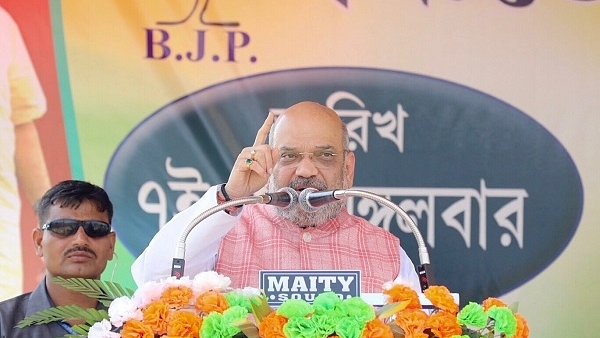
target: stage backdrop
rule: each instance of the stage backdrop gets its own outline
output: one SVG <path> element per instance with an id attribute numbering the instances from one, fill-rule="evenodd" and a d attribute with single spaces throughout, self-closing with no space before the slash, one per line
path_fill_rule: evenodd
<path id="1" fill-rule="evenodd" d="M 416 222 L 429 249 L 436 281 L 461 294 L 462 303 L 494 296 L 519 304 L 519 310 L 529 321 L 533 337 L 594 336 L 600 329 L 593 305 L 600 302 L 599 247 L 593 239 L 600 237 L 600 186 L 597 171 L 600 161 L 598 148 L 600 121 L 600 1 L 555 0 L 467 1 L 386 0 L 377 2 L 353 0 L 236 1 L 228 0 L 122 1 L 31 1 L 0 0 L 22 27 L 38 27 L 27 45 L 51 42 L 52 49 L 34 52 L 31 58 L 54 62 L 54 72 L 42 75 L 54 90 L 46 93 L 57 105 L 59 127 L 44 125 L 47 115 L 37 123 L 43 133 L 46 156 L 63 169 L 52 175 L 54 184 L 70 169 L 71 176 L 105 186 L 115 204 L 114 228 L 118 235 L 118 264 L 112 261 L 104 275 L 134 288 L 128 267 L 154 234 L 171 217 L 198 199 L 212 185 L 225 181 L 238 151 L 252 143 L 256 131 L 270 110 L 276 113 L 301 100 L 314 100 L 335 109 L 349 126 L 352 150 L 357 154 L 357 169 L 354 188 L 384 195 L 406 210 Z M 393 212 L 367 199 L 348 198 L 349 210 L 395 233 L 415 263 L 419 263 L 415 237 Z M 41 262 L 35 261 L 36 271 L 26 270 L 26 291 L 34 287 Z M 47 146 L 53 136 L 66 138 L 66 143 Z M 68 158 L 56 161 L 55 154 L 68 153 Z M 165 255 L 174 254 L 176 248 L 165 248 Z"/>

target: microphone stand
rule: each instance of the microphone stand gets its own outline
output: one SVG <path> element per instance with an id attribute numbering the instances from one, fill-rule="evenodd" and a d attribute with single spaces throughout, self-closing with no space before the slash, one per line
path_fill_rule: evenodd
<path id="1" fill-rule="evenodd" d="M 172 262 L 172 269 L 171 276 L 174 276 L 179 279 L 183 276 L 185 264 L 185 249 L 187 237 L 194 227 L 208 217 L 218 212 L 232 207 L 250 204 L 265 203 L 265 204 L 270 202 L 272 197 L 268 195 L 261 195 L 257 196 L 250 196 L 231 200 L 217 205 L 206 210 L 197 216 L 189 223 L 180 236 L 175 255 Z"/>
<path id="2" fill-rule="evenodd" d="M 396 212 L 410 228 L 417 242 L 419 255 L 420 263 L 417 267 L 421 289 L 423 291 L 427 289 L 431 283 L 433 285 L 433 275 L 428 250 L 424 240 L 417 226 L 409 215 L 400 207 L 391 201 L 379 195 L 370 192 L 359 190 L 348 189 L 346 190 L 333 190 L 333 197 L 337 199 L 350 196 L 359 197 L 370 199 L 375 201 L 390 208 Z"/>

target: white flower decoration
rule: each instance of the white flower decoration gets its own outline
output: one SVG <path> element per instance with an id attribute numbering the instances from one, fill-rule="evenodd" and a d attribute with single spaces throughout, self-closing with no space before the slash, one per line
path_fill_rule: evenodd
<path id="1" fill-rule="evenodd" d="M 231 279 L 214 271 L 206 271 L 200 273 L 196 275 L 192 282 L 192 289 L 195 295 L 199 295 L 212 290 L 219 291 L 223 291 L 229 288 L 231 283 Z"/>
<path id="2" fill-rule="evenodd" d="M 134 301 L 127 297 L 120 297 L 113 300 L 109 307 L 108 312 L 110 319 L 111 324 L 117 327 L 121 327 L 123 323 L 131 319 L 143 320 L 143 316 L 142 311 L 136 306 Z"/>
<path id="3" fill-rule="evenodd" d="M 101 321 L 96 323 L 90 327 L 87 337 L 90 338 L 120 338 L 120 334 L 116 332 L 111 332 L 112 326 L 108 320 L 104 319 Z"/>

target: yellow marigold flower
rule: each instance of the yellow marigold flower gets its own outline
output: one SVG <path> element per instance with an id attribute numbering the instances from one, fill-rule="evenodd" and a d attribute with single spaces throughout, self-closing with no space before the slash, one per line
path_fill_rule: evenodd
<path id="1" fill-rule="evenodd" d="M 433 306 L 443 311 L 449 312 L 455 315 L 459 312 L 459 306 L 455 302 L 449 290 L 444 286 L 437 286 L 435 285 L 430 287 L 424 291 L 425 296 L 431 301 Z"/>

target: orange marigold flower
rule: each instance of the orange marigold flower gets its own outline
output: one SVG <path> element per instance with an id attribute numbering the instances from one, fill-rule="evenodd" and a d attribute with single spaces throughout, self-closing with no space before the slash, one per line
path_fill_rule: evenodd
<path id="1" fill-rule="evenodd" d="M 442 311 L 433 314 L 429 318 L 426 326 L 430 328 L 435 337 L 442 338 L 447 338 L 451 337 L 455 335 L 462 335 L 462 327 L 458 324 L 456 316 L 448 312 Z"/>
<path id="2" fill-rule="evenodd" d="M 503 307 L 507 307 L 507 304 L 502 301 L 501 300 L 496 298 L 491 297 L 489 298 L 488 298 L 482 302 L 482 305 L 485 311 L 489 310 L 492 306 Z"/>
<path id="3" fill-rule="evenodd" d="M 516 321 L 517 321 L 517 327 L 516 332 L 513 338 L 528 338 L 530 332 L 527 321 L 523 316 L 518 313 L 514 313 Z"/>
<path id="4" fill-rule="evenodd" d="M 199 338 L 199 331 L 201 327 L 202 323 L 202 319 L 199 315 L 192 311 L 184 310 L 178 310 L 180 311 L 175 311 L 169 316 L 168 327 L 167 332 L 168 336 L 175 337 L 182 337 Z"/>
<path id="5" fill-rule="evenodd" d="M 393 338 L 394 336 L 392 329 L 387 325 L 377 318 L 368 322 L 365 327 L 362 334 L 362 338 Z"/>
<path id="6" fill-rule="evenodd" d="M 169 307 L 178 309 L 181 308 L 186 307 L 190 304 L 190 300 L 193 298 L 193 293 L 191 289 L 187 287 L 183 286 L 174 286 L 166 289 L 162 293 L 160 298 L 167 303 Z"/>
<path id="7" fill-rule="evenodd" d="M 156 301 L 152 302 L 142 311 L 143 315 L 143 322 L 149 325 L 154 332 L 162 335 L 167 332 L 167 322 L 170 310 L 167 303 L 161 300 Z"/>
<path id="8" fill-rule="evenodd" d="M 209 291 L 202 294 L 196 298 L 195 307 L 198 310 L 202 312 L 209 313 L 215 311 L 219 313 L 222 313 L 230 307 L 229 303 L 223 294 L 219 292 L 215 291 Z"/>
<path id="9" fill-rule="evenodd" d="M 383 294 L 387 295 L 389 298 L 389 303 L 393 303 L 398 302 L 409 300 L 410 302 L 407 307 L 407 309 L 421 309 L 421 305 L 419 299 L 419 297 L 415 290 L 407 286 L 400 284 L 394 284 L 391 289 L 383 290 Z"/>
<path id="10" fill-rule="evenodd" d="M 136 320 L 129 320 L 123 324 L 123 328 L 121 332 L 121 337 L 126 338 L 154 338 L 155 334 L 152 330 L 150 326 L 140 321 Z"/>
<path id="11" fill-rule="evenodd" d="M 419 309 L 405 309 L 397 314 L 395 321 L 405 333 L 407 338 L 410 335 L 417 337 L 419 333 L 423 333 L 423 332 L 426 327 L 426 322 L 428 318 L 426 313 Z"/>
<path id="12" fill-rule="evenodd" d="M 431 286 L 424 291 L 425 296 L 430 300 L 433 306 L 443 311 L 447 311 L 454 315 L 458 314 L 459 306 L 455 302 L 449 290 L 445 286 L 435 285 Z"/>
<path id="13" fill-rule="evenodd" d="M 429 338 L 429 334 L 420 332 L 414 332 L 416 333 L 405 334 L 404 338 Z"/>
<path id="14" fill-rule="evenodd" d="M 287 318 L 278 314 L 274 311 L 262 319 L 258 327 L 259 333 L 260 338 L 286 338 L 283 332 L 283 326 L 288 322 L 288 318 Z"/>

